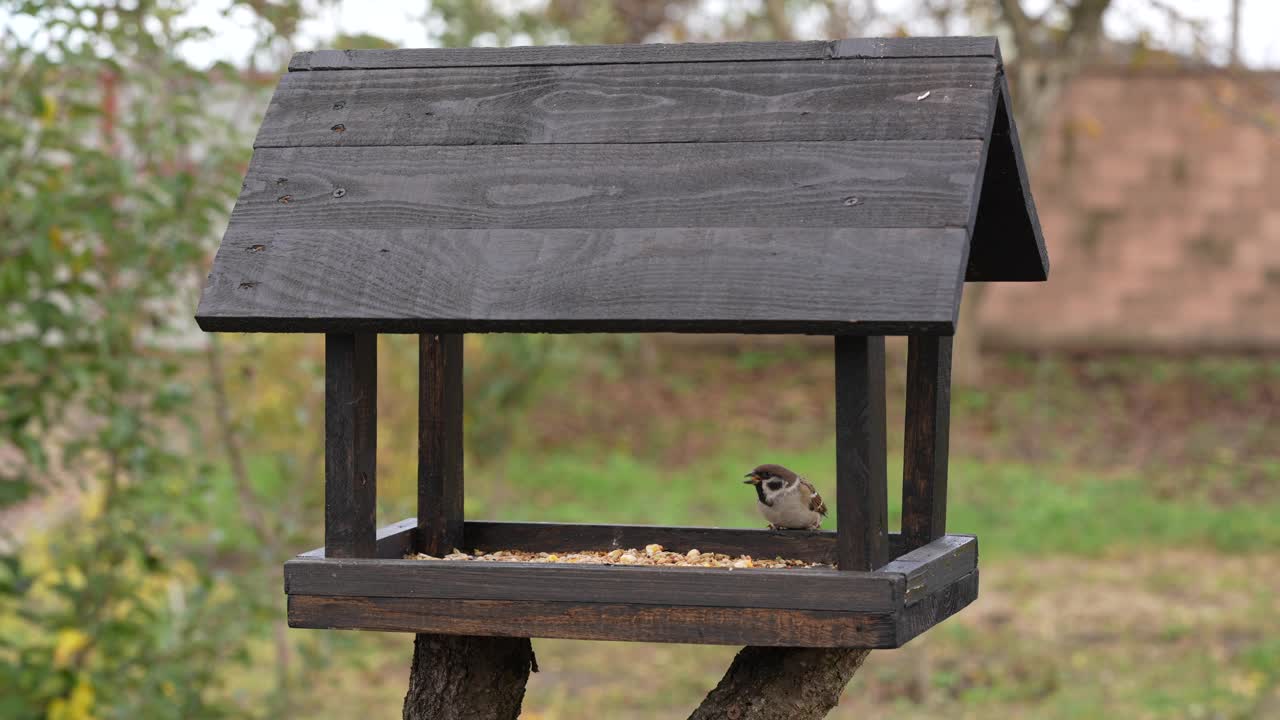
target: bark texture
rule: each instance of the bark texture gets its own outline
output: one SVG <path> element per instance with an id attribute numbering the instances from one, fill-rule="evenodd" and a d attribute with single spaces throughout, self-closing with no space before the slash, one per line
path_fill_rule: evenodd
<path id="1" fill-rule="evenodd" d="M 530 671 L 538 671 L 530 639 L 524 638 L 500 638 L 419 634 L 416 638 L 409 688 L 403 708 L 403 720 L 517 720 Z"/>
<path id="2" fill-rule="evenodd" d="M 525 638 L 497 638 L 419 634 L 416 638 L 409 690 L 404 703 L 403 720 L 518 720 L 529 674 L 538 670 L 530 641 Z M 720 682 L 692 714 L 689 720 L 821 720 L 835 707 L 845 686 L 865 661 L 870 649 L 747 647 L 740 651 Z"/>
<path id="3" fill-rule="evenodd" d="M 819 720 L 825 717 L 838 702 L 843 689 L 865 660 L 871 650 L 831 648 L 793 648 L 747 647 L 738 653 L 722 680 L 693 713 L 688 720 Z"/>

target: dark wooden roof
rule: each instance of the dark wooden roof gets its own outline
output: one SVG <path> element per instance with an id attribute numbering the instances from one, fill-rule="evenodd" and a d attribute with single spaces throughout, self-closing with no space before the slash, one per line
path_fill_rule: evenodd
<path id="1" fill-rule="evenodd" d="M 1048 263 L 1008 105 L 998 45 L 992 37 L 818 42 L 300 52 L 276 91 L 256 140 L 253 160 L 196 313 L 202 329 L 222 331 L 644 331 L 892 333 L 953 332 L 963 280 L 1044 280 Z"/>

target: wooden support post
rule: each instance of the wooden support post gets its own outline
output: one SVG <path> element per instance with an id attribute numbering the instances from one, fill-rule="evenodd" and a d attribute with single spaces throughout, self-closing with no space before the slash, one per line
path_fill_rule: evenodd
<path id="1" fill-rule="evenodd" d="M 325 430 L 325 557 L 375 557 L 376 531 L 375 512 L 376 490 L 376 334 L 326 334 Z"/>
<path id="2" fill-rule="evenodd" d="M 463 500 L 464 496 L 463 467 L 463 336 L 459 334 L 425 334 L 420 336 L 418 495 L 418 546 L 420 551 L 435 556 L 442 556 L 463 545 Z"/>
<path id="3" fill-rule="evenodd" d="M 888 562 L 886 440 L 885 344 L 883 336 L 835 336 L 836 433 L 837 449 L 837 565 L 840 570 L 875 570 Z"/>
<path id="4" fill-rule="evenodd" d="M 908 367 L 907 371 L 902 530 L 908 552 L 945 535 L 947 490 L 952 343 L 952 336 L 911 336 L 908 341 Z"/>

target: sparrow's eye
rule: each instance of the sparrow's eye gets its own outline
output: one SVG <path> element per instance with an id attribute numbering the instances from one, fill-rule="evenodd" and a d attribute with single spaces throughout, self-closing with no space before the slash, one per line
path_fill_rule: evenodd
<path id="1" fill-rule="evenodd" d="M 771 490 L 778 490 L 782 488 L 782 482 L 776 480 L 768 483 L 767 487 Z"/>

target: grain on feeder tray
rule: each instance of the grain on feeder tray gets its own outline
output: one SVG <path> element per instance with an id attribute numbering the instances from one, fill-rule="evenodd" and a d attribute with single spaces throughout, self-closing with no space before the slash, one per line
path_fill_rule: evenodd
<path id="1" fill-rule="evenodd" d="M 469 553 L 457 550 L 441 558 L 419 553 L 406 555 L 407 559 L 483 562 L 512 562 L 687 567 L 737 569 L 760 568 L 771 569 L 823 567 L 827 565 L 779 557 L 771 559 L 758 559 L 748 555 L 733 556 L 721 553 L 702 552 L 696 548 L 684 553 L 668 551 L 659 544 L 651 544 L 642 549 L 614 549 L 610 551 L 588 551 L 551 553 L 510 550 L 483 551 L 475 549 Z"/>

